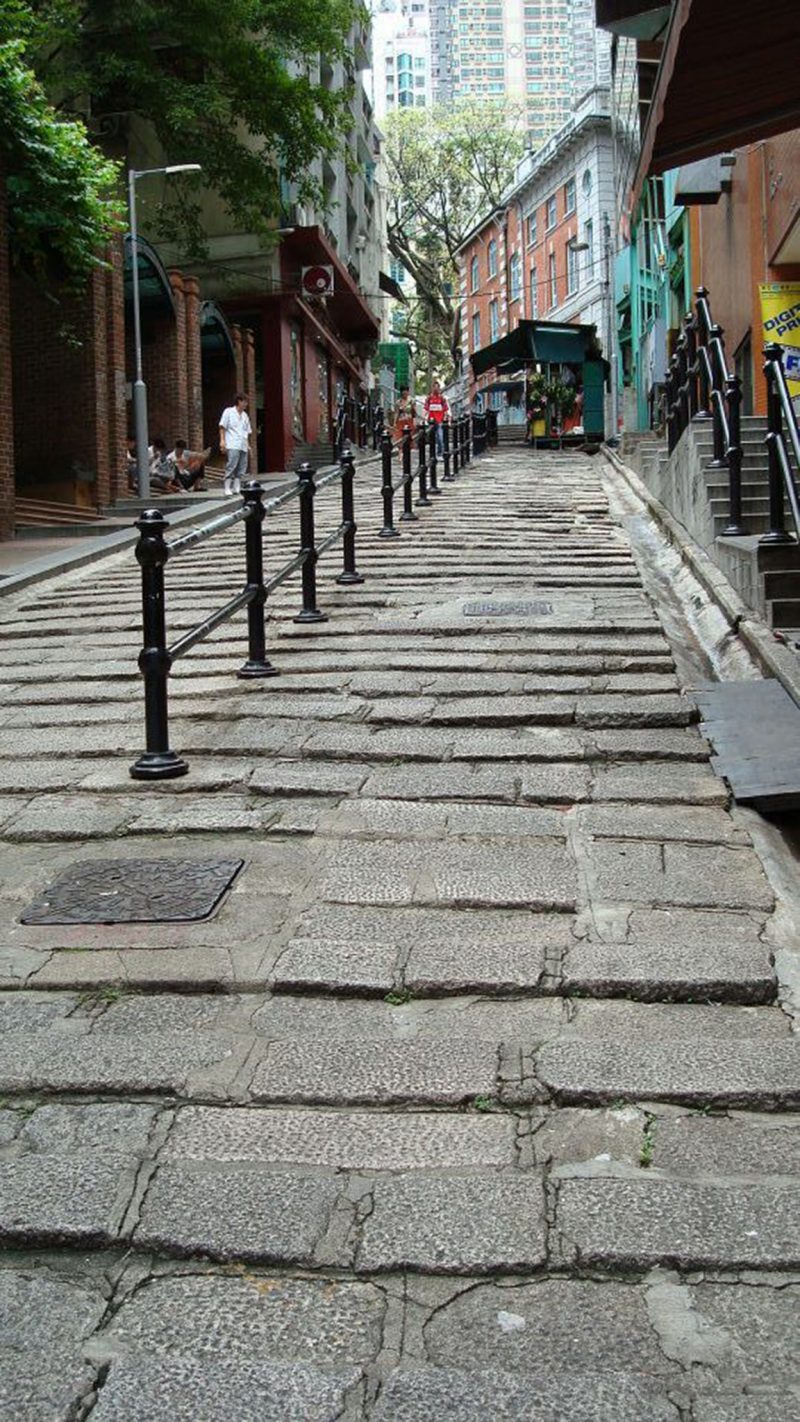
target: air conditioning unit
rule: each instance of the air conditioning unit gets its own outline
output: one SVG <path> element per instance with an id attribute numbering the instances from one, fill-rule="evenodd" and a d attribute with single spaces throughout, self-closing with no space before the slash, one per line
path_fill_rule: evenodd
<path id="1" fill-rule="evenodd" d="M 301 290 L 304 296 L 322 297 L 331 295 L 334 290 L 334 269 L 332 265 L 316 265 L 301 268 Z"/>

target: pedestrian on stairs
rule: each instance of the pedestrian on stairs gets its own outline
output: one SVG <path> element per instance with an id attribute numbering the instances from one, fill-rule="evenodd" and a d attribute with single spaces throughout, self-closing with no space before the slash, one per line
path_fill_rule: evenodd
<path id="1" fill-rule="evenodd" d="M 219 426 L 220 452 L 226 455 L 226 464 L 224 480 L 224 495 L 240 494 L 241 480 L 247 477 L 249 453 L 249 442 L 252 430 L 247 410 L 248 399 L 245 393 L 239 393 L 235 396 L 234 404 L 226 408 L 221 415 Z"/>
<path id="2" fill-rule="evenodd" d="M 434 377 L 431 390 L 424 404 L 424 415 L 426 421 L 433 421 L 436 429 L 436 448 L 437 456 L 441 458 L 443 451 L 443 422 L 450 412 L 448 402 L 441 390 L 439 379 Z"/>

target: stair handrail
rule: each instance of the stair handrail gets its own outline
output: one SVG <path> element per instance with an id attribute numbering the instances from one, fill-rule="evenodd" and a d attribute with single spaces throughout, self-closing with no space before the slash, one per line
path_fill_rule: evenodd
<path id="1" fill-rule="evenodd" d="M 800 432 L 783 365 L 783 348 L 777 343 L 769 343 L 764 348 L 764 373 L 767 383 L 767 416 L 768 430 L 765 441 L 767 446 L 769 466 L 769 529 L 758 541 L 764 544 L 795 542 L 785 525 L 784 493 L 788 500 L 797 537 L 800 539 L 800 508 L 795 473 L 792 467 L 789 451 L 791 447 L 797 469 L 800 474 Z"/>
<path id="2" fill-rule="evenodd" d="M 689 380 L 696 382 L 698 409 L 692 414 L 695 419 L 712 419 L 714 447 L 710 468 L 728 468 L 729 498 L 729 517 L 722 536 L 744 536 L 747 532 L 742 520 L 742 502 L 741 481 L 743 454 L 741 442 L 741 419 L 742 389 L 740 377 L 728 367 L 723 328 L 713 321 L 708 290 L 700 285 L 695 294 L 695 312 L 691 318 L 695 355 Z M 687 407 L 686 422 L 691 417 Z M 686 325 L 682 338 L 686 342 Z"/>

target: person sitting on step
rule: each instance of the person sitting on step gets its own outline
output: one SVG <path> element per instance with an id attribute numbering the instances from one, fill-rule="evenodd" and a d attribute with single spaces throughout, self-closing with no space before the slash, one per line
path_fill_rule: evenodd
<path id="1" fill-rule="evenodd" d="M 176 439 L 173 451 L 167 457 L 168 461 L 172 467 L 175 478 L 183 489 L 199 488 L 205 474 L 205 465 L 211 454 L 211 446 L 199 453 L 189 450 L 184 439 Z"/>

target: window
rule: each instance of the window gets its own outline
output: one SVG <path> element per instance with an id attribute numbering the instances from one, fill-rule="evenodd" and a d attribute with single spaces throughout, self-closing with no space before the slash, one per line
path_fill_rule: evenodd
<path id="1" fill-rule="evenodd" d="M 499 308 L 497 300 L 493 300 L 490 304 L 489 309 L 490 331 L 490 339 L 492 342 L 498 339 L 499 335 Z"/>
<path id="2" fill-rule="evenodd" d="M 519 299 L 521 294 L 521 259 L 518 253 L 513 253 L 510 259 L 509 266 L 510 294 L 510 300 L 514 301 Z"/>
<path id="3" fill-rule="evenodd" d="M 534 212 L 527 216 L 527 242 L 529 246 L 535 245 L 537 241 L 537 214 Z"/>
<path id="4" fill-rule="evenodd" d="M 584 240 L 587 245 L 587 250 L 585 256 L 585 270 L 588 280 L 592 280 L 594 275 L 594 251 L 593 228 L 593 221 L 590 220 L 585 223 L 584 230 Z"/>
<path id="5" fill-rule="evenodd" d="M 473 352 L 479 349 L 481 344 L 480 318 L 480 314 L 477 310 L 472 317 L 472 348 Z"/>
<path id="6" fill-rule="evenodd" d="M 564 187 L 564 208 L 565 214 L 569 214 L 575 211 L 576 207 L 576 184 L 574 178 L 568 181 Z"/>
<path id="7" fill-rule="evenodd" d="M 556 259 L 555 252 L 551 252 L 549 256 L 549 276 L 550 304 L 551 308 L 557 306 L 558 302 Z"/>
<path id="8" fill-rule="evenodd" d="M 479 261 L 477 256 L 473 256 L 470 265 L 470 290 L 475 293 L 479 287 Z"/>
<path id="9" fill-rule="evenodd" d="M 530 318 L 534 320 L 538 318 L 539 312 L 539 290 L 537 270 L 534 265 L 530 272 Z"/>
<path id="10" fill-rule="evenodd" d="M 575 249 L 574 241 L 570 240 L 566 245 L 567 294 L 572 295 L 577 291 L 579 286 L 579 267 L 578 254 Z"/>
<path id="11" fill-rule="evenodd" d="M 495 240 L 491 239 L 488 245 L 488 273 L 490 277 L 497 275 L 497 244 Z"/>
<path id="12" fill-rule="evenodd" d="M 547 200 L 546 209 L 546 225 L 548 231 L 556 226 L 557 218 L 557 207 L 555 194 Z"/>

